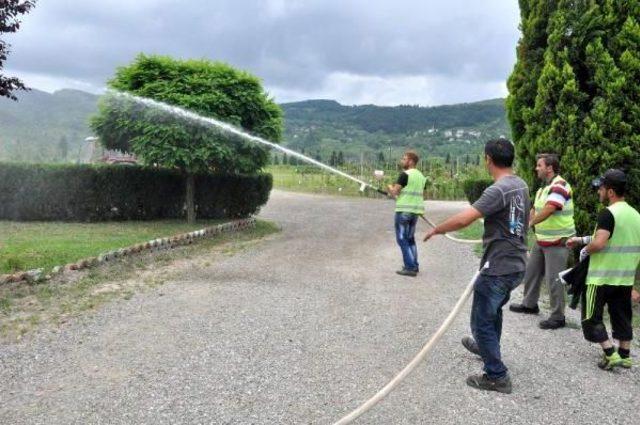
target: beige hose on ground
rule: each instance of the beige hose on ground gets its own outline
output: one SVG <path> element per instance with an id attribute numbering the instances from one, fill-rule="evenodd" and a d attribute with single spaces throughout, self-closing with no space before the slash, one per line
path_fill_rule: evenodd
<path id="1" fill-rule="evenodd" d="M 407 366 L 385 386 L 376 394 L 359 407 L 335 423 L 334 425 L 343 425 L 351 423 L 357 418 L 369 410 L 385 397 L 412 372 L 415 368 L 427 355 L 450 326 L 459 313 L 472 292 L 475 283 L 481 271 L 477 271 L 458 300 L 456 304 L 445 320 L 437 331 L 424 346 L 421 350 Z"/>
<path id="2" fill-rule="evenodd" d="M 448 234 L 444 234 L 445 237 L 455 242 L 462 243 L 471 244 L 475 244 L 482 243 L 482 240 L 474 240 L 462 239 L 451 236 Z M 375 187 L 369 184 L 363 184 L 360 189 L 362 191 L 368 186 L 377 192 L 387 197 L 387 199 L 393 199 L 389 193 L 381 189 Z M 419 215 L 423 220 L 432 227 L 436 227 L 437 225 L 423 215 Z"/>

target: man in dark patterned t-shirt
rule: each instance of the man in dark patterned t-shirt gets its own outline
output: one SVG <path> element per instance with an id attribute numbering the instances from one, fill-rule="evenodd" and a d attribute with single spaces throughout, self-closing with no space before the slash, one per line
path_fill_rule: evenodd
<path id="1" fill-rule="evenodd" d="M 494 182 L 472 206 L 448 219 L 428 232 L 425 237 L 425 241 L 436 235 L 455 231 L 469 225 L 481 217 L 485 217 L 483 240 L 484 253 L 481 262 L 481 273 L 475 283 L 471 316 L 471 327 L 473 338 L 465 337 L 462 341 L 463 346 L 473 353 L 481 356 L 484 363 L 484 374 L 468 376 L 467 385 L 480 389 L 509 393 L 512 389 L 511 381 L 501 357 L 500 344 L 502 325 L 502 308 L 509 300 L 511 291 L 521 282 L 526 266 L 527 244 L 526 240 L 530 206 L 529 189 L 525 182 L 513 173 L 514 147 L 510 141 L 503 139 L 489 141 L 485 147 L 485 158 L 487 168 Z"/>

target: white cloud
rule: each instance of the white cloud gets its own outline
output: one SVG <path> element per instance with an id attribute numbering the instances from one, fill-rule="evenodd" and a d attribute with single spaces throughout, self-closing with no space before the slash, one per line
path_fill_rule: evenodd
<path id="1" fill-rule="evenodd" d="M 505 96 L 507 92 L 505 82 L 501 80 L 481 83 L 455 79 L 439 76 L 406 76 L 380 77 L 342 73 L 338 72 L 330 74 L 319 89 L 311 91 L 294 90 L 284 87 L 274 87 L 272 92 L 280 103 L 315 98 L 334 99 L 344 104 L 362 104 L 395 105 L 403 104 L 429 106 L 444 104 L 470 102 Z"/>
<path id="2" fill-rule="evenodd" d="M 95 85 L 84 80 L 77 79 L 66 77 L 58 77 L 46 74 L 16 71 L 9 69 L 3 71 L 8 75 L 18 77 L 26 83 L 28 87 L 35 88 L 42 91 L 52 93 L 58 90 L 67 88 L 80 90 L 91 93 L 100 94 L 105 91 L 105 87 Z"/>
<path id="3" fill-rule="evenodd" d="M 501 0 L 447 0 L 397 0 L 393 1 L 349 0 L 220 0 L 213 2 L 190 0 L 98 0 L 41 1 L 26 17 L 19 32 L 6 38 L 14 46 L 5 67 L 25 77 L 27 85 L 43 88 L 72 84 L 99 90 L 113 74 L 116 67 L 128 63 L 140 52 L 166 54 L 184 58 L 194 57 L 225 61 L 260 76 L 279 101 L 320 97 L 337 99 L 348 104 L 363 102 L 381 104 L 415 103 L 424 104 L 450 103 L 504 95 L 504 82 L 513 65 L 518 34 L 518 2 Z"/>

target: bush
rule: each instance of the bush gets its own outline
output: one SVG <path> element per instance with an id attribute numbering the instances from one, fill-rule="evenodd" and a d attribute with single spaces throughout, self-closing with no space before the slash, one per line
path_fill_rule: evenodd
<path id="1" fill-rule="evenodd" d="M 463 189 L 468 200 L 472 204 L 479 199 L 485 189 L 490 186 L 494 182 L 490 179 L 468 179 L 463 182 Z"/>
<path id="2" fill-rule="evenodd" d="M 27 221 L 77 221 L 88 222 L 114 220 L 146 220 L 180 218 L 185 217 L 185 176 L 173 170 L 133 166 L 49 165 L 8 164 L 3 162 L 0 166 L 0 219 Z M 201 219 L 245 217 L 254 213 L 267 202 L 273 179 L 270 174 L 244 175 L 226 175 L 196 174 L 196 206 Z"/>

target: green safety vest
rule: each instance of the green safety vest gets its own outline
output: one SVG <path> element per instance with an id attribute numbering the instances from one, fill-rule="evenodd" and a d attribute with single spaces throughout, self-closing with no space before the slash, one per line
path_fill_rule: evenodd
<path id="1" fill-rule="evenodd" d="M 553 214 L 543 221 L 535 225 L 535 234 L 538 241 L 552 242 L 563 238 L 567 238 L 575 235 L 576 233 L 574 218 L 574 205 L 572 195 L 568 202 L 564 205 L 562 210 L 556 210 Z M 534 206 L 536 214 L 540 214 L 546 203 L 552 186 L 561 180 L 566 181 L 557 175 L 548 186 L 540 188 L 536 194 Z M 573 190 L 567 182 L 564 187 L 571 196 Z"/>
<path id="2" fill-rule="evenodd" d="M 424 214 L 424 190 L 426 179 L 424 175 L 417 169 L 410 169 L 405 171 L 408 176 L 408 184 L 401 190 L 396 202 L 396 212 L 407 212 L 420 215 Z"/>
<path id="3" fill-rule="evenodd" d="M 590 261 L 586 284 L 591 285 L 634 286 L 636 270 L 640 261 L 640 214 L 626 202 L 618 202 L 607 207 L 614 216 L 615 225 L 613 234 L 604 249 L 590 255 Z"/>

